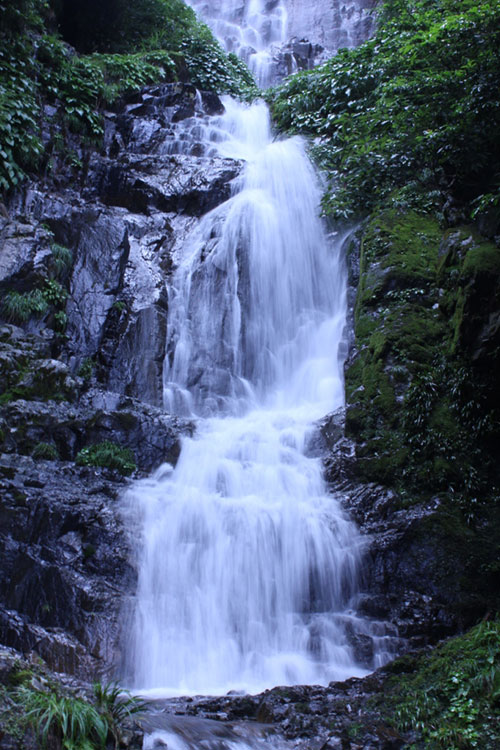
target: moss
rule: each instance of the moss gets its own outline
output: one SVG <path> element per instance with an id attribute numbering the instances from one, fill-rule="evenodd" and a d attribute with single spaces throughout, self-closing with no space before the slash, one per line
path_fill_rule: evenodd
<path id="1" fill-rule="evenodd" d="M 479 245 L 471 248 L 465 256 L 462 268 L 462 275 L 468 277 L 478 274 L 489 274 L 498 276 L 500 273 L 500 248 L 493 244 L 483 240 Z"/>
<path id="2" fill-rule="evenodd" d="M 419 214 L 413 211 L 402 213 L 393 208 L 377 214 L 370 223 L 364 238 L 362 262 L 369 264 L 379 260 L 381 268 L 390 270 L 386 277 L 386 286 L 414 286 L 419 283 L 426 285 L 433 280 L 437 266 L 439 242 L 441 238 L 441 231 L 436 218 Z"/>
<path id="3" fill-rule="evenodd" d="M 479 426 L 484 423 L 487 408 L 488 435 L 500 418 L 495 407 L 493 380 L 488 374 L 495 370 L 499 348 L 493 315 L 500 302 L 499 250 L 470 227 L 457 227 L 442 234 L 436 218 L 398 209 L 393 206 L 372 216 L 362 237 L 361 270 L 355 312 L 355 332 L 358 354 L 348 362 L 345 379 L 347 404 L 346 433 L 357 441 L 358 471 L 365 480 L 382 482 L 417 500 L 436 492 L 453 491 L 455 499 L 470 517 L 478 497 L 486 502 L 496 495 L 500 480 L 493 454 L 496 445 Z M 477 363 L 489 356 L 487 365 L 479 372 Z"/>

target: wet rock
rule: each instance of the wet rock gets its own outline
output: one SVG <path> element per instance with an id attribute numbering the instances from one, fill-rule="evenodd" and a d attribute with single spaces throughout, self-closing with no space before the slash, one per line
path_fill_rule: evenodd
<path id="1" fill-rule="evenodd" d="M 369 37 L 373 28 L 374 20 L 372 13 L 373 7 L 373 0 L 351 0 L 347 2 L 338 0 L 317 0 L 313 3 L 306 4 L 296 0 L 292 0 L 287 7 L 289 16 L 288 21 L 289 34 L 300 39 L 306 37 L 330 50 L 334 51 L 342 47 L 349 47 L 354 46 Z"/>
<path id="2" fill-rule="evenodd" d="M 55 397 L 70 401 L 76 400 L 82 383 L 71 377 L 69 367 L 64 363 L 55 359 L 38 359 L 36 365 L 36 369 L 31 371 L 24 377 L 18 381 L 17 387 L 26 393 L 35 395 L 39 398 Z"/>
<path id="3" fill-rule="evenodd" d="M 84 446 L 106 441 L 110 441 L 133 451 L 138 468 L 142 471 L 149 471 L 164 462 L 175 463 L 179 454 L 179 434 L 191 432 L 194 426 L 188 421 L 171 417 L 160 410 L 130 398 L 109 394 L 108 401 L 112 400 L 117 407 L 111 410 L 96 408 L 95 404 L 107 402 L 102 393 L 97 397 L 91 393 L 86 395 L 79 406 L 65 403 L 17 400 L 7 404 L 0 409 L 0 413 L 8 426 L 4 435 L 3 450 L 9 453 L 31 454 L 39 443 L 53 444 L 62 460 L 74 460 L 77 454 Z"/>
<path id="4" fill-rule="evenodd" d="M 204 110 L 207 115 L 222 115 L 225 110 L 224 106 L 218 95 L 212 92 L 202 91 L 201 96 Z"/>
<path id="5" fill-rule="evenodd" d="M 228 199 L 232 193 L 230 183 L 239 173 L 239 164 L 233 160 L 216 157 L 201 160 L 193 156 L 178 154 L 164 157 L 127 155 L 120 158 L 120 162 L 98 159 L 93 166 L 93 178 L 99 195 L 107 205 L 122 206 L 135 213 L 149 213 L 155 210 L 166 212 L 176 212 L 199 216 Z"/>
<path id="6" fill-rule="evenodd" d="M 3 643 L 24 651 L 34 650 L 55 669 L 88 677 L 107 672 L 117 660 L 116 648 L 123 594 L 134 587 L 135 574 L 128 561 L 129 551 L 118 508 L 110 504 L 110 496 L 117 498 L 124 480 L 105 470 L 81 468 L 58 462 L 35 461 L 29 457 L 4 455 L 0 456 L 0 476 L 14 477 L 3 481 L 0 509 L 0 554 L 2 558 L 0 581 L 0 638 Z"/>
<path id="7" fill-rule="evenodd" d="M 38 281 L 45 276 L 45 270 L 50 254 L 49 246 L 50 234 L 45 228 L 37 226 L 22 216 L 17 220 L 8 220 L 0 217 L 0 287 L 12 289 L 16 287 L 18 291 L 28 290 Z"/>

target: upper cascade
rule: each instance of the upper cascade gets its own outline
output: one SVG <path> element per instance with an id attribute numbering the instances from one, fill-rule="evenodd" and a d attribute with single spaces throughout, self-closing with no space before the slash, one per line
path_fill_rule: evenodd
<path id="1" fill-rule="evenodd" d="M 317 0 L 309 4 L 301 0 L 218 0 L 214 3 L 203 0 L 185 0 L 210 27 L 228 52 L 233 52 L 246 61 L 260 86 L 264 88 L 299 69 L 310 68 L 333 54 L 342 47 L 353 47 L 369 37 L 373 29 L 373 0 Z"/>

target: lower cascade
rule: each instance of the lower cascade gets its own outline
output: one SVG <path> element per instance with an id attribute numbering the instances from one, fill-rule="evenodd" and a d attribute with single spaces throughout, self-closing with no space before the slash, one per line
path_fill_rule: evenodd
<path id="1" fill-rule="evenodd" d="M 184 440 L 176 469 L 165 463 L 151 478 L 136 482 L 126 494 L 127 511 L 139 525 L 137 548 L 139 575 L 131 635 L 131 683 L 136 690 L 166 695 L 226 693 L 231 690 L 255 692 L 277 685 L 320 684 L 366 673 L 368 666 L 356 663 L 348 632 L 368 628 L 348 609 L 357 589 L 363 539 L 342 511 L 338 498 L 327 491 L 314 449 L 315 421 L 343 405 L 342 350 L 346 311 L 346 285 L 340 249 L 343 237 L 328 237 L 319 218 L 320 185 L 299 138 L 274 142 L 265 104 L 246 106 L 226 98 L 224 114 L 197 122 L 196 133 L 208 155 L 212 152 L 245 162 L 230 199 L 206 215 L 177 252 L 177 266 L 169 291 L 168 353 L 164 367 L 165 408 L 197 419 L 195 436 Z M 180 141 L 190 147 L 187 129 Z"/>

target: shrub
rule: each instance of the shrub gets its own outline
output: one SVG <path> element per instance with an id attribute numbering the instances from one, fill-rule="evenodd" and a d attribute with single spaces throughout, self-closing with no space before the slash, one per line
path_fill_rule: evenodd
<path id="1" fill-rule="evenodd" d="M 133 715 L 140 713 L 147 707 L 147 703 L 138 697 L 131 695 L 129 691 L 123 689 L 116 683 L 109 683 L 103 686 L 101 683 L 97 682 L 93 686 L 93 690 L 100 713 L 106 720 L 115 739 L 116 746 L 118 746 L 120 739 L 120 735 L 119 728 L 121 723 Z"/>
<path id="2" fill-rule="evenodd" d="M 500 622 L 482 622 L 464 636 L 457 637 L 438 647 L 430 656 L 423 658 L 414 674 L 393 677 L 389 701 L 395 721 L 400 729 L 417 731 L 428 749 L 459 750 L 466 748 L 479 748 L 483 750 L 493 750 L 499 746 L 500 734 L 498 721 L 500 701 Z"/>
<path id="3" fill-rule="evenodd" d="M 500 108 L 500 7 L 495 0 L 441 0 L 391 0 L 382 5 L 376 37 L 354 49 L 341 51 L 323 66 L 291 77 L 269 95 L 276 121 L 281 128 L 313 135 L 321 139 L 313 151 L 319 163 L 330 172 L 332 189 L 323 203 L 326 212 L 340 217 L 368 211 L 395 188 L 416 180 L 425 190 L 450 189 L 461 200 L 470 201 L 479 194 L 496 195 L 498 187 Z"/>
<path id="4" fill-rule="evenodd" d="M 73 258 L 71 250 L 57 243 L 52 243 L 51 250 L 56 277 L 60 278 L 65 276 L 71 268 L 73 262 Z"/>
<path id="5" fill-rule="evenodd" d="M 100 443 L 85 447 L 78 453 L 75 460 L 78 465 L 104 467 L 118 470 L 122 475 L 128 475 L 136 470 L 136 466 L 134 456 L 130 449 L 124 448 L 110 441 L 105 441 Z"/>
<path id="6" fill-rule="evenodd" d="M 75 697 L 60 696 L 54 692 L 43 692 L 27 687 L 21 687 L 16 692 L 16 699 L 25 713 L 25 722 L 32 727 L 42 744 L 46 744 L 50 736 L 55 735 L 60 738 L 63 750 L 91 750 L 105 747 L 109 729 L 107 720 L 95 707 L 83 700 Z"/>
<path id="7" fill-rule="evenodd" d="M 59 460 L 59 454 L 57 449 L 55 445 L 48 443 L 44 442 L 40 442 L 34 447 L 32 455 L 35 459 L 55 460 Z"/>
<path id="8" fill-rule="evenodd" d="M 29 292 L 21 293 L 14 291 L 7 292 L 2 302 L 2 314 L 8 320 L 15 323 L 21 323 L 26 322 L 33 316 L 41 317 L 48 311 L 49 307 L 48 301 L 42 290 L 36 289 Z"/>

